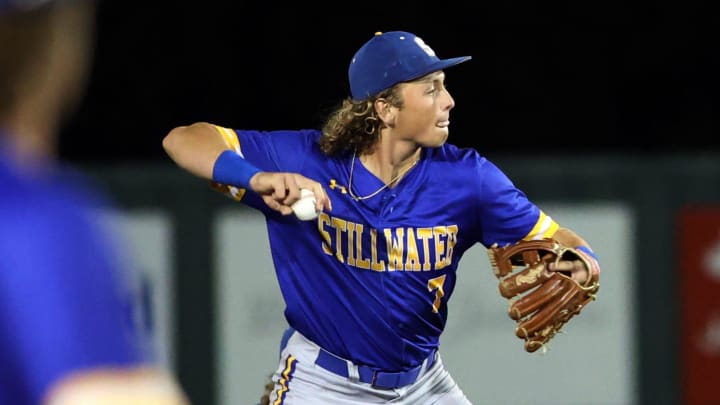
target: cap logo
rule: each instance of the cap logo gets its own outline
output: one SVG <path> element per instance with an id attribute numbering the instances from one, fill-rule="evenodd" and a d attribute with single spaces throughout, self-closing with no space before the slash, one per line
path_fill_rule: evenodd
<path id="1" fill-rule="evenodd" d="M 443 59 L 439 59 L 434 50 L 421 38 L 414 34 L 402 31 L 393 31 L 385 33 L 378 33 L 372 38 L 364 43 L 355 53 L 349 65 L 348 72 L 351 94 L 354 100 L 365 100 L 399 83 L 412 81 L 435 71 L 440 71 L 471 59 L 470 55 L 466 56 Z"/>
<path id="2" fill-rule="evenodd" d="M 436 55 L 434 51 L 420 38 L 415 36 L 414 40 L 417 45 L 425 52 L 431 57 L 435 57 Z"/>

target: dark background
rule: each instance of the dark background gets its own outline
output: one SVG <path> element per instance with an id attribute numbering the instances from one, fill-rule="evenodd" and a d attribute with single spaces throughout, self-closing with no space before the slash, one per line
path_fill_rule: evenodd
<path id="1" fill-rule="evenodd" d="M 203 120 L 235 128 L 280 129 L 319 127 L 326 112 L 348 94 L 347 66 L 355 50 L 377 31 L 404 30 L 416 33 L 442 58 L 472 54 L 473 61 L 447 70 L 447 84 L 457 104 L 451 116 L 451 143 L 475 147 L 484 154 L 593 153 L 643 154 L 718 150 L 718 68 L 720 64 L 715 29 L 720 21 L 709 5 L 699 2 L 557 2 L 549 4 L 510 1 L 457 3 L 387 2 L 329 3 L 323 8 L 278 6 L 273 2 L 210 1 L 201 2 L 136 2 L 106 1 L 99 4 L 96 48 L 93 69 L 84 101 L 62 131 L 61 154 L 72 161 L 106 164 L 125 161 L 167 161 L 160 139 L 175 126 Z"/>

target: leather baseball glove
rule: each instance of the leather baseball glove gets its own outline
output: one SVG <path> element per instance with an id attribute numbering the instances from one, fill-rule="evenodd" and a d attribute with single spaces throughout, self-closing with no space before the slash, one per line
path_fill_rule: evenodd
<path id="1" fill-rule="evenodd" d="M 500 295 L 510 300 L 508 316 L 517 322 L 516 335 L 525 341 L 524 347 L 527 352 L 534 352 L 548 343 L 572 317 L 578 314 L 590 301 L 594 300 L 599 288 L 599 266 L 596 260 L 583 250 L 564 246 L 552 239 L 544 239 L 529 241 L 521 241 L 515 244 L 503 247 L 493 246 L 488 249 L 489 259 L 496 277 L 500 280 L 499 285 Z M 582 260 L 588 270 L 588 278 L 582 285 L 563 272 L 545 270 L 550 262 Z"/>

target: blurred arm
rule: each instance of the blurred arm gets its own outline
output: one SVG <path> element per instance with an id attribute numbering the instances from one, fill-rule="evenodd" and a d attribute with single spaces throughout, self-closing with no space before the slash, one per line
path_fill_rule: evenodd
<path id="1" fill-rule="evenodd" d="M 101 369 L 76 373 L 62 379 L 52 386 L 46 400 L 42 405 L 189 405 L 189 402 L 171 376 L 159 369 L 149 368 L 136 368 L 132 369 Z"/>

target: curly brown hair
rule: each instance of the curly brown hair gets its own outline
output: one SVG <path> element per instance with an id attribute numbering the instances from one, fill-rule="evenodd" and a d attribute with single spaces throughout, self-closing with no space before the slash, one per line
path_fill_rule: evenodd
<path id="1" fill-rule="evenodd" d="M 322 135 L 319 141 L 321 150 L 328 155 L 336 155 L 352 151 L 360 155 L 371 152 L 379 140 L 380 130 L 385 126 L 374 107 L 374 103 L 379 99 L 384 99 L 394 106 L 400 108 L 404 105 L 400 95 L 399 84 L 367 99 L 358 101 L 351 98 L 343 100 L 341 106 L 329 115 L 322 128 Z"/>

